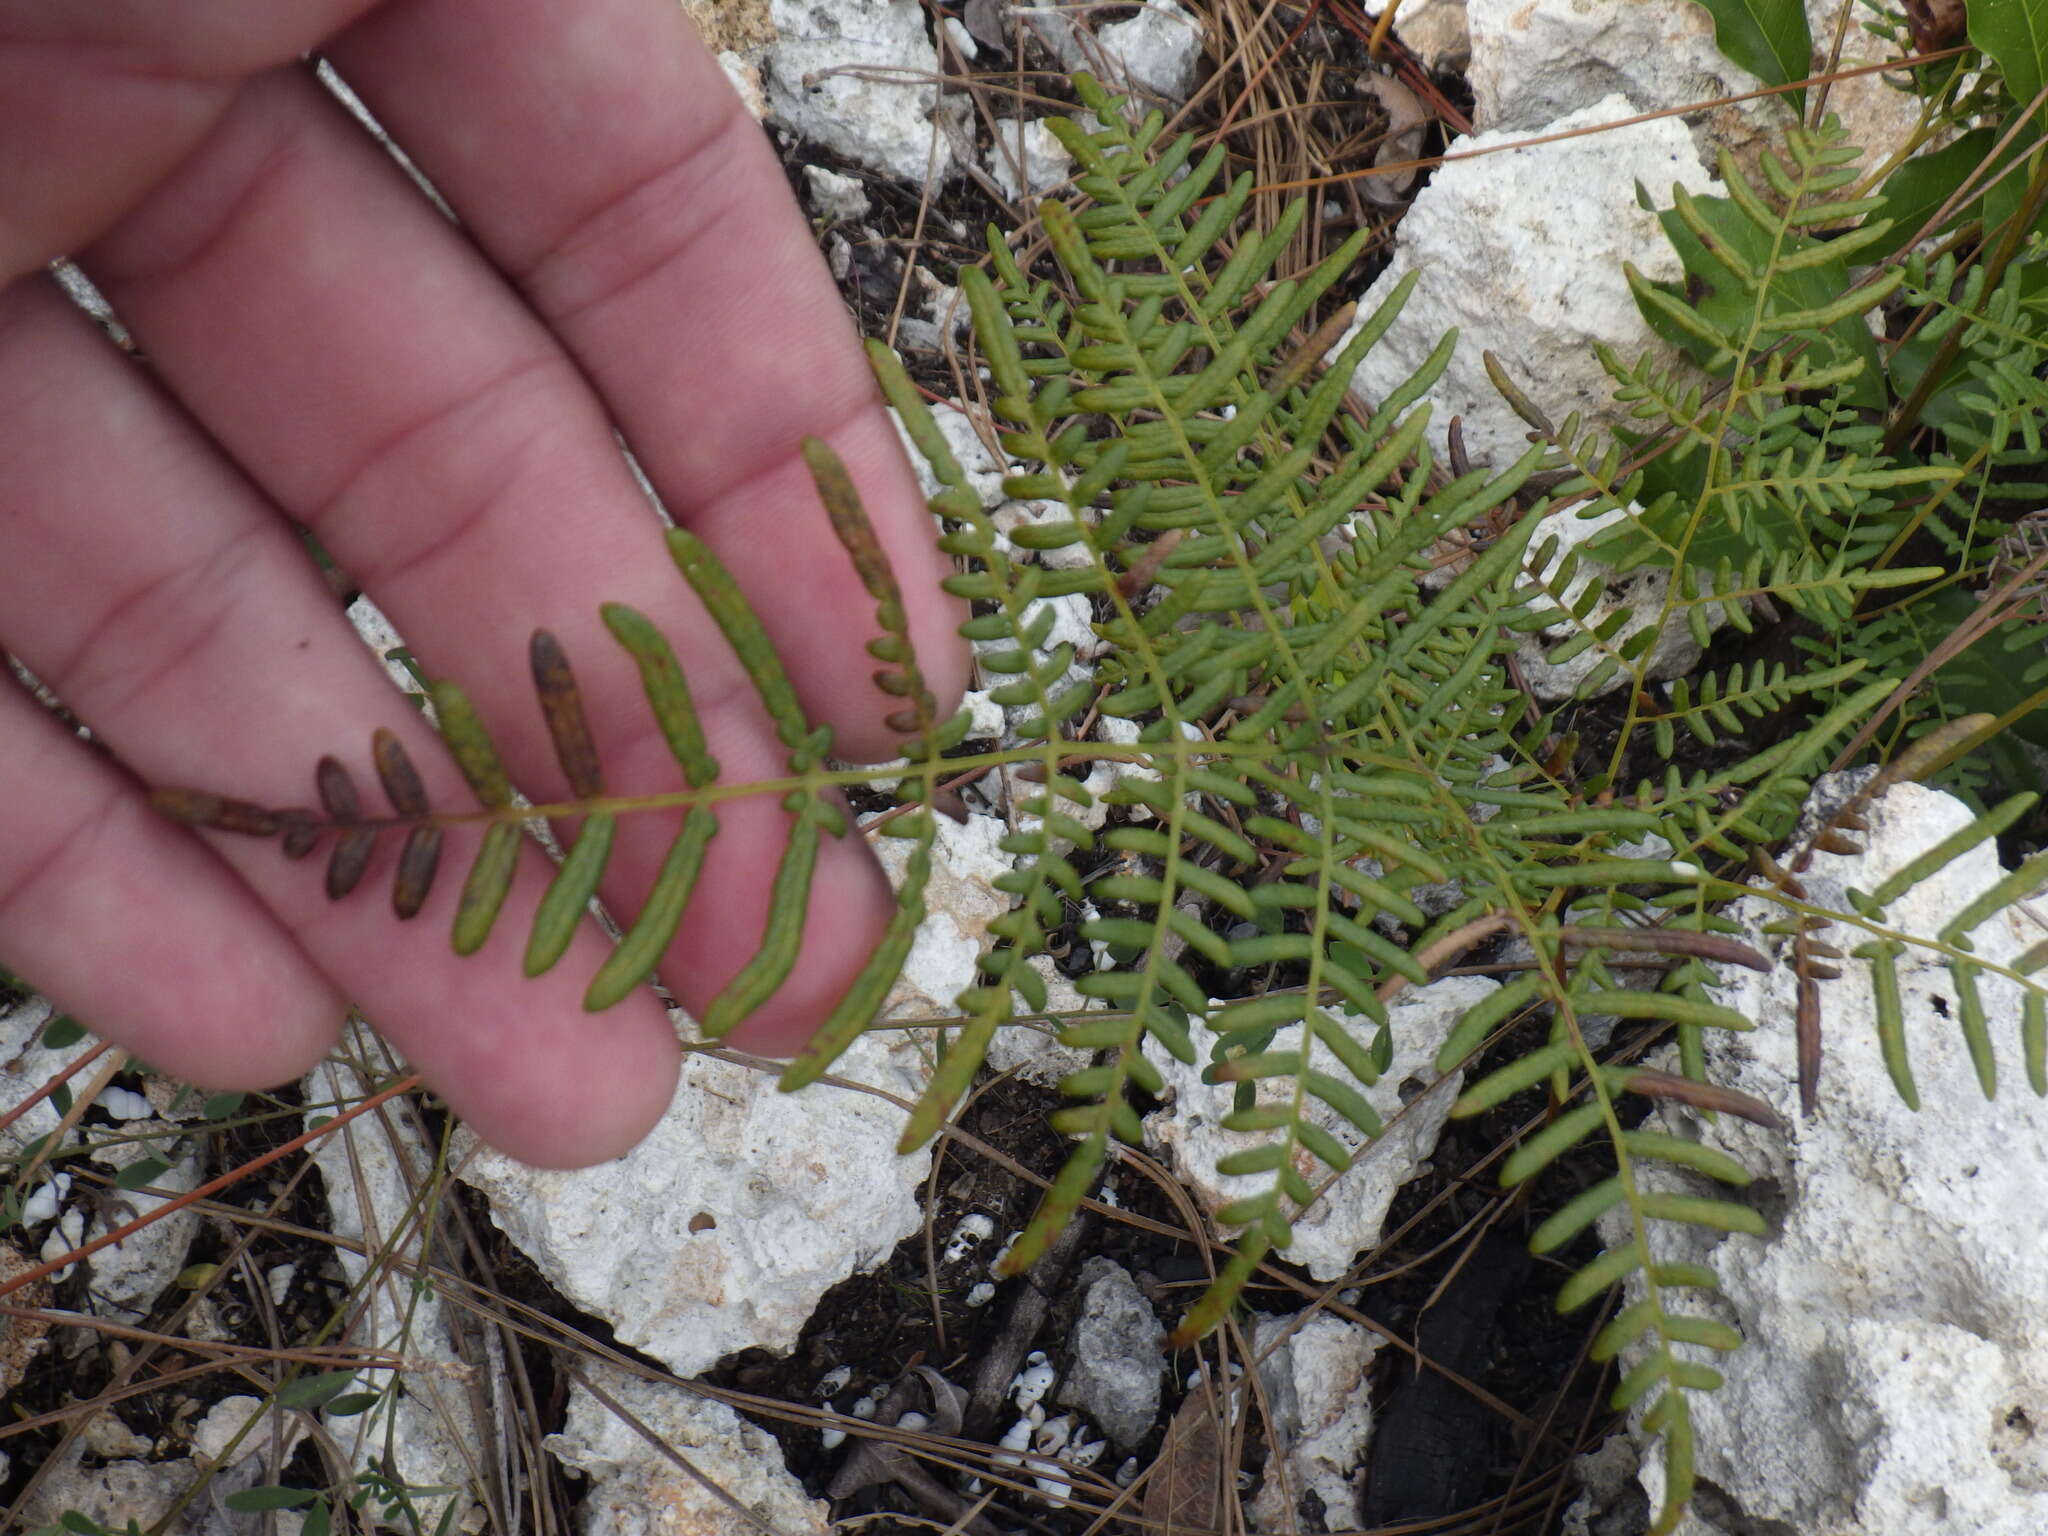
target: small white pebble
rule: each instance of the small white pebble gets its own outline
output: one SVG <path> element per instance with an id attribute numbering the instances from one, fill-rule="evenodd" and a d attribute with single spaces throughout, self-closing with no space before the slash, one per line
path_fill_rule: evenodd
<path id="1" fill-rule="evenodd" d="M 1185 1383 L 1185 1391 L 1195 1391 L 1201 1388 L 1203 1372 L 1198 1368 L 1189 1373 Z M 1233 1381 L 1243 1375 L 1243 1366 L 1232 1360 L 1229 1365 L 1227 1374 Z"/>
<path id="2" fill-rule="evenodd" d="M 835 1396 L 846 1388 L 850 1382 L 852 1372 L 850 1365 L 840 1365 L 827 1372 L 818 1382 L 815 1390 L 818 1397 L 822 1399 L 828 1399 Z"/>
<path id="3" fill-rule="evenodd" d="M 882 1394 L 882 1389 L 878 1387 L 854 1401 L 850 1411 L 853 1417 L 864 1419 L 873 1419 Z"/>
<path id="4" fill-rule="evenodd" d="M 192 1445 L 195 1459 L 203 1465 L 220 1463 L 228 1453 L 229 1442 L 241 1435 L 233 1453 L 237 1461 L 245 1459 L 263 1449 L 264 1438 L 253 1432 L 243 1434 L 244 1428 L 264 1412 L 267 1405 L 262 1398 L 245 1395 L 227 1397 L 211 1407 L 192 1431 Z"/>
<path id="5" fill-rule="evenodd" d="M 905 1431 L 915 1432 L 924 1430 L 930 1425 L 928 1415 L 915 1411 L 907 1411 L 898 1419 L 896 1427 Z"/>
<path id="6" fill-rule="evenodd" d="M 835 1449 L 846 1440 L 846 1431 L 834 1425 L 827 1425 L 820 1429 L 820 1440 L 822 1448 L 829 1451 Z"/>
<path id="7" fill-rule="evenodd" d="M 971 1287 L 964 1298 L 966 1307 L 978 1308 L 987 1304 L 995 1295 L 996 1287 L 991 1281 L 980 1281 Z"/>
<path id="8" fill-rule="evenodd" d="M 979 44 L 958 17 L 946 16 L 942 24 L 951 43 L 965 59 L 972 60 L 978 58 Z"/>

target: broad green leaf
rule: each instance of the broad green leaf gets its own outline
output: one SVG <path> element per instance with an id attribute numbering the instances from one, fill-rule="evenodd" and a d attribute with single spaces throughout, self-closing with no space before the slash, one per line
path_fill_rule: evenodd
<path id="1" fill-rule="evenodd" d="M 295 1379 L 278 1390 L 277 1401 L 281 1407 L 293 1409 L 312 1409 L 321 1407 L 340 1396 L 356 1382 L 358 1373 L 351 1370 L 336 1370 Z"/>
<path id="2" fill-rule="evenodd" d="M 1894 171 L 1884 184 L 1885 216 L 1894 221 L 1890 230 L 1861 254 L 1865 261 L 1876 261 L 1905 248 L 1991 149 L 1999 136 L 1993 128 L 1975 129 L 1948 144 L 1916 156 Z M 1940 227 L 1946 230 L 1967 219 L 1982 216 L 1982 194 L 1968 200 Z"/>
<path id="3" fill-rule="evenodd" d="M 1998 64 L 2015 103 L 2025 108 L 2048 80 L 2048 0 L 1981 0 L 1968 7 L 1969 40 Z"/>
<path id="4" fill-rule="evenodd" d="M 42 1028 L 40 1042 L 42 1048 L 54 1050 L 65 1048 L 84 1038 L 87 1032 L 84 1026 L 68 1014 L 61 1014 L 54 1017 Z"/>
<path id="5" fill-rule="evenodd" d="M 1796 0 L 1694 0 L 1713 18 L 1717 45 L 1724 55 L 1768 85 L 1784 85 L 1806 77 L 1811 66 L 1812 42 L 1803 6 Z M 1804 114 L 1804 91 L 1789 92 L 1792 108 Z"/>

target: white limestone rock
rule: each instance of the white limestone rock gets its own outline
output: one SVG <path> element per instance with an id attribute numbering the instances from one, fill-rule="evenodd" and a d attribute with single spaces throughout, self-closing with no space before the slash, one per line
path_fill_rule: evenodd
<path id="1" fill-rule="evenodd" d="M 985 509 L 998 505 L 1006 499 L 1001 482 L 1008 468 L 985 444 L 968 416 L 958 407 L 944 402 L 934 404 L 931 413 L 959 466 L 968 485 Z M 917 474 L 924 495 L 929 498 L 943 489 L 925 460 L 896 421 L 904 451 Z"/>
<path id="2" fill-rule="evenodd" d="M 1471 57 L 1468 78 L 1474 93 L 1473 122 L 1477 128 L 1528 133 L 1616 94 L 1626 96 L 1639 112 L 1702 102 L 1756 88 L 1756 80 L 1718 52 L 1712 18 L 1703 6 L 1649 4 L 1629 0 L 1470 0 L 1465 7 Z"/>
<path id="3" fill-rule="evenodd" d="M 1011 558 L 1043 565 L 1050 569 L 1081 569 L 1094 563 L 1085 543 L 1078 541 L 1057 550 L 1022 550 L 1008 538 L 1019 527 L 1067 521 L 1070 515 L 1063 503 L 1051 500 L 1015 500 L 1008 497 L 1003 486 L 1005 476 L 1020 470 L 991 452 L 966 413 L 948 402 L 934 405 L 932 415 L 960 468 L 966 483 L 990 516 L 996 532 L 996 547 Z M 943 488 L 898 422 L 899 433 L 926 497 L 937 495 Z M 963 317 L 964 307 L 948 316 L 940 310 L 939 324 Z"/>
<path id="4" fill-rule="evenodd" d="M 578 1511 L 583 1536 L 754 1536 L 764 1528 L 788 1536 L 825 1536 L 831 1528 L 828 1505 L 806 1497 L 799 1482 L 785 1470 L 782 1451 L 773 1438 L 723 1404 L 675 1385 L 652 1381 L 595 1360 L 582 1367 L 589 1379 L 652 1432 L 657 1446 L 580 1384 L 572 1385 L 565 1429 L 546 1438 L 544 1447 L 566 1466 L 590 1479 Z M 686 1459 L 696 1476 L 665 1454 L 664 1447 Z"/>
<path id="5" fill-rule="evenodd" d="M 842 175 L 822 166 L 806 165 L 803 169 L 808 204 L 816 216 L 833 222 L 850 223 L 866 217 L 871 206 L 864 184 L 857 177 Z"/>
<path id="6" fill-rule="evenodd" d="M 355 1390 L 381 1392 L 381 1399 L 361 1414 L 324 1417 L 326 1432 L 358 1468 L 389 1466 L 412 1487 L 447 1487 L 458 1491 L 417 1503 L 430 1528 L 450 1508 L 457 1526 L 475 1504 L 469 1493 L 476 1448 L 489 1443 L 489 1429 L 474 1412 L 481 1393 L 469 1384 L 475 1362 L 458 1347 L 445 1305 L 431 1292 L 415 1291 L 412 1266 L 424 1247 L 418 1193 L 436 1173 L 436 1147 L 401 1104 L 378 1120 L 353 1123 L 316 1143 L 312 1154 L 324 1182 L 337 1259 L 351 1285 L 367 1290 L 367 1305 L 354 1313 L 346 1342 L 360 1348 L 392 1351 L 427 1368 L 361 1372 Z M 336 1056 L 322 1063 L 303 1081 L 307 1104 L 354 1103 L 375 1090 L 372 1081 Z"/>
<path id="7" fill-rule="evenodd" d="M 1680 1528 L 1689 1536 L 1783 1529 L 1846 1536 L 2034 1536 L 2048 1528 L 2048 1343 L 2038 1316 L 2048 1285 L 2048 1224 L 2039 1219 L 2048 1182 L 2048 1110 L 2017 1074 L 2018 987 L 1988 974 L 1979 983 L 2001 1068 L 1999 1100 L 1983 1101 L 1960 1032 L 1950 974 L 1909 951 L 1899 959 L 1905 1031 L 1922 1106 L 1916 1114 L 1901 1102 L 1880 1059 L 1868 965 L 1852 959 L 1822 989 L 1825 1049 L 1818 1114 L 1799 1118 L 1793 1020 L 1796 980 L 1788 963 L 1763 976 L 1741 971 L 1718 998 L 1759 1023 L 1752 1034 L 1708 1034 L 1711 1079 L 1770 1102 L 1790 1126 L 1777 1134 L 1724 1114 L 1716 1124 L 1666 1100 L 1660 1127 L 1735 1154 L 1772 1194 L 1774 1234 L 1765 1241 L 1662 1226 L 1664 1260 L 1705 1259 L 1720 1274 L 1726 1305 L 1719 1311 L 1746 1339 L 1739 1353 L 1715 1358 L 1727 1386 L 1692 1397 L 1699 1475 L 1720 1490 Z M 1972 820 L 1956 798 L 1904 782 L 1873 804 L 1862 855 L 1818 855 L 1802 879 L 1814 901 L 1838 906 L 1846 886 L 1871 891 L 1891 872 Z M 1887 924 L 1929 936 L 2003 873 L 1987 841 L 1891 904 Z M 1971 934 L 1976 954 L 2009 967 L 2040 934 L 2021 912 L 2008 909 Z M 1753 897 L 1732 909 L 1749 942 L 1772 954 L 1786 942 L 1760 932 L 1781 910 Z M 1643 1476 L 1653 1502 L 1662 1495 L 1662 1462 L 1651 1454 Z M 1817 794 L 1839 805 L 1845 781 L 1823 778 Z"/>
<path id="8" fill-rule="evenodd" d="M 897 1156 L 903 1111 L 874 1095 L 819 1086 L 796 1096 L 778 1092 L 774 1074 L 699 1054 L 687 1055 L 670 1112 L 631 1154 L 600 1167 L 573 1171 L 537 1171 L 481 1147 L 465 1134 L 457 1150 L 464 1178 L 491 1201 L 492 1219 L 574 1305 L 610 1320 L 620 1341 L 654 1356 L 681 1375 L 696 1374 L 738 1348 L 789 1349 L 825 1291 L 849 1275 L 879 1263 L 921 1222 L 918 1199 L 930 1155 Z M 914 1100 L 926 1082 L 925 1041 L 908 1032 L 882 1032 L 859 1039 L 834 1068 L 835 1073 Z"/>
<path id="9" fill-rule="evenodd" d="M 1086 592 L 1036 599 L 1025 607 L 1020 620 L 1024 634 L 1035 639 L 1033 667 L 1044 665 L 1064 644 L 1074 648 L 1064 671 L 1044 680 L 1044 696 L 1051 700 L 1090 677 L 1088 663 L 1102 646 L 1094 630 L 1092 600 Z M 1002 741 L 1009 746 L 1023 739 L 1016 734 L 1019 728 L 1040 717 L 1041 709 L 1035 697 L 1024 703 L 1006 706 L 1006 728 Z M 1018 646 L 1013 638 L 973 641 L 977 658 L 1016 653 Z M 1023 673 L 1001 673 L 989 678 L 992 688 L 1021 679 Z"/>
<path id="10" fill-rule="evenodd" d="M 1095 1053 L 1060 1044 L 1050 1025 L 1035 1020 L 1009 1024 L 995 1034 L 986 1059 L 989 1070 L 996 1072 L 1014 1071 L 1021 1079 L 1042 1087 L 1055 1087 L 1060 1080 L 1093 1063 Z M 1047 982 L 1047 1012 L 1064 1016 L 1107 1006 L 1102 1000 L 1084 998 L 1047 957 L 1037 956 L 1028 962 Z"/>
<path id="11" fill-rule="evenodd" d="M 26 1098 L 26 1085 L 39 1085 L 55 1076 L 98 1044 L 89 1034 L 56 1050 L 41 1044 L 43 1031 L 60 1012 L 48 999 L 32 995 L 0 1011 L 0 1059 L 15 1087 L 10 1099 Z M 0 1132 L 0 1149 L 13 1154 L 55 1131 L 63 1117 L 47 1094 L 23 1111 Z M 78 1139 L 75 1128 L 66 1146 Z"/>
<path id="12" fill-rule="evenodd" d="M 1076 1281 L 1082 1299 L 1070 1343 L 1071 1362 L 1057 1389 L 1056 1402 L 1079 1410 L 1121 1450 L 1132 1449 L 1151 1432 L 1158 1417 L 1163 1373 L 1166 1367 L 1165 1330 L 1130 1274 L 1112 1260 L 1095 1255 L 1085 1262 Z"/>
<path id="13" fill-rule="evenodd" d="M 1286 1454 L 1287 1476 L 1283 1480 L 1269 1461 L 1263 1484 L 1249 1511 L 1255 1529 L 1278 1531 L 1295 1527 L 1294 1510 L 1304 1492 L 1314 1492 L 1322 1503 L 1325 1529 L 1356 1529 L 1362 1522 L 1355 1488 L 1374 1422 L 1369 1371 L 1382 1340 L 1369 1330 L 1328 1313 L 1317 1313 L 1290 1330 L 1293 1319 L 1264 1317 L 1257 1322 L 1255 1347 L 1263 1356 L 1259 1375 L 1276 1419 L 1271 1432 Z M 1283 1331 L 1288 1336 L 1268 1352 Z"/>
<path id="14" fill-rule="evenodd" d="M 1583 1491 L 1564 1512 L 1560 1524 L 1560 1536 L 1613 1536 L 1646 1529 L 1652 1514 L 1638 1478 L 1640 1459 L 1636 1445 L 1625 1431 L 1610 1435 L 1597 1449 L 1575 1459 L 1571 1475 Z"/>
<path id="15" fill-rule="evenodd" d="M 1144 10 L 1129 19 L 1092 29 L 1085 21 L 1085 11 L 1053 0 L 1036 0 L 1035 9 L 1026 13 L 1028 23 L 1069 72 L 1083 68 L 1095 74 L 1113 91 L 1129 91 L 1179 104 L 1194 88 L 1201 61 L 1203 36 L 1201 21 L 1177 0 L 1143 0 Z"/>
<path id="16" fill-rule="evenodd" d="M 1073 172 L 1072 156 L 1053 134 L 1045 120 L 1036 118 L 1022 123 L 1016 118 L 998 118 L 993 123 L 992 142 L 987 152 L 987 168 L 1009 199 L 1036 197 L 1062 184 Z"/>
<path id="17" fill-rule="evenodd" d="M 1423 62 L 1430 71 L 1464 71 L 1469 64 L 1471 49 L 1466 0 L 1408 0 L 1400 7 L 1395 24 L 1397 35 Z"/>
<path id="18" fill-rule="evenodd" d="M 92 1414 L 79 1435 L 87 1454 L 101 1461 L 150 1457 L 157 1443 L 153 1438 L 139 1433 L 109 1409 Z"/>
<path id="19" fill-rule="evenodd" d="M 759 63 L 733 50 L 722 50 L 716 55 L 720 66 L 747 113 L 758 122 L 764 122 L 768 115 L 768 105 Z"/>
<path id="20" fill-rule="evenodd" d="M 918 930 L 899 977 L 876 1015 L 880 1021 L 918 1020 L 955 1014 L 957 993 L 974 984 L 977 958 L 986 941 L 987 924 L 1010 907 L 1012 898 L 994 887 L 994 880 L 1010 870 L 1015 860 L 997 846 L 1007 829 L 994 817 L 973 815 L 963 824 L 943 815 L 937 817 L 930 872 L 924 892 L 927 915 Z M 894 886 L 901 884 L 913 844 L 901 838 L 874 836 L 870 843 Z"/>
<path id="21" fill-rule="evenodd" d="M 899 1022 L 955 1015 L 957 995 L 977 981 L 976 960 L 987 942 L 987 925 L 1011 907 L 1014 899 L 993 884 L 1016 860 L 998 847 L 1006 823 L 992 816 L 972 815 L 963 825 L 941 816 L 932 852 L 932 871 L 925 890 L 927 911 L 898 980 L 877 1012 L 879 1020 Z M 1027 1080 L 1045 1087 L 1090 1063 L 1090 1054 L 1060 1045 L 1049 1031 L 1019 1021 L 997 1031 L 986 1058 L 992 1071 L 1015 1071 Z M 1076 1013 L 1101 1005 L 1081 996 L 1045 955 L 1028 961 L 1046 982 L 1048 1013 Z M 911 846 L 906 840 L 876 837 L 872 845 L 892 884 L 901 884 Z"/>
<path id="22" fill-rule="evenodd" d="M 272 1426 L 259 1421 L 272 1405 L 265 1399 L 250 1395 L 236 1395 L 222 1399 L 210 1407 L 192 1430 L 193 1457 L 203 1465 L 219 1463 L 228 1457 L 236 1464 L 270 1450 Z M 296 1414 L 285 1414 L 282 1426 L 283 1450 L 286 1458 L 308 1432 L 302 1419 Z"/>
<path id="23" fill-rule="evenodd" d="M 89 1304 L 94 1314 L 131 1325 L 145 1317 L 185 1264 L 200 1229 L 201 1215 L 189 1206 L 156 1221 L 116 1243 L 96 1252 L 86 1261 L 90 1277 Z M 92 1161 L 118 1172 L 148 1157 L 165 1157 L 172 1165 L 148 1182 L 153 1194 L 144 1190 L 109 1192 L 86 1234 L 91 1239 L 149 1214 L 197 1186 L 201 1174 L 195 1152 L 164 1122 L 138 1121 L 123 1128 L 137 1140 L 105 1144 L 93 1150 Z"/>
<path id="24" fill-rule="evenodd" d="M 1430 1156 L 1462 1081 L 1462 1071 L 1438 1079 L 1434 1058 L 1455 1024 L 1498 985 L 1485 977 L 1448 977 L 1423 988 L 1404 990 L 1389 1007 L 1393 1059 L 1375 1086 L 1360 1090 L 1385 1122 L 1385 1133 L 1369 1146 L 1355 1127 L 1317 1100 L 1307 1114 L 1354 1154 L 1354 1164 L 1314 1206 L 1294 1220 L 1294 1243 L 1280 1256 L 1304 1266 L 1318 1281 L 1334 1280 L 1348 1272 L 1358 1252 L 1375 1244 L 1393 1197 Z M 1164 1078 L 1170 1102 L 1145 1120 L 1147 1143 L 1162 1152 L 1201 1205 L 1212 1213 L 1235 1200 L 1272 1187 L 1269 1175 L 1218 1175 L 1217 1159 L 1268 1142 L 1268 1136 L 1225 1131 L 1219 1125 L 1233 1103 L 1234 1084 L 1209 1085 L 1200 1081 L 1216 1037 L 1198 1024 L 1193 1030 L 1198 1062 L 1186 1067 L 1149 1037 L 1143 1049 Z M 1299 1048 L 1302 1025 L 1278 1030 L 1270 1048 L 1279 1052 Z M 1292 1080 L 1271 1079 L 1261 1085 L 1260 1102 L 1277 1102 Z M 1312 1185 L 1320 1185 L 1329 1170 L 1309 1159 L 1301 1169 Z M 1369 1041 L 1375 1029 L 1367 1020 L 1341 1015 L 1353 1030 Z M 1323 1068 L 1346 1076 L 1323 1052 Z M 1403 1089 L 1425 1088 L 1404 1105 Z"/>
<path id="25" fill-rule="evenodd" d="M 1758 90 L 1763 83 L 1720 53 L 1711 16 L 1702 4 L 1649 4 L 1641 0 L 1471 0 L 1465 5 L 1476 128 L 1527 133 L 1618 92 L 1644 111 L 1686 107 Z M 1840 115 L 1853 140 L 1881 158 L 1913 132 L 1918 116 L 1915 98 L 1873 74 L 1838 81 L 1829 92 L 1829 110 Z M 1704 157 L 1713 164 L 1724 147 L 1746 165 L 1793 120 L 1789 105 L 1782 97 L 1761 97 L 1688 114 Z M 1845 69 L 1888 56 L 1884 42 L 1862 31 L 1863 6 L 1855 5 L 1840 61 Z M 1806 0 L 1807 17 L 1817 62 L 1828 50 L 1841 0 Z M 1405 5 L 1399 19 L 1404 36 L 1410 19 Z"/>
<path id="26" fill-rule="evenodd" d="M 1670 590 L 1670 571 L 1645 564 L 1618 577 L 1605 565 L 1582 554 L 1572 577 L 1560 589 L 1568 609 L 1594 582 L 1604 580 L 1604 591 L 1583 620 L 1557 624 L 1521 638 L 1517 653 L 1530 693 L 1546 702 L 1610 693 L 1624 686 L 1633 674 L 1627 664 L 1589 694 L 1583 693 L 1595 669 L 1633 634 L 1656 623 Z M 1555 547 L 1540 571 L 1545 581 L 1554 582 L 1567 558 L 1629 515 L 1616 507 L 1592 518 L 1582 518 L 1568 508 L 1546 517 L 1529 545 L 1533 553 L 1554 539 Z M 1641 663 L 1647 680 L 1665 680 L 1685 676 L 1697 666 L 1703 652 L 1683 612 L 1673 611 Z M 1606 644 L 1595 643 L 1559 664 L 1548 661 L 1545 653 L 1586 629 L 1596 629 L 1618 611 L 1629 616 Z M 1723 605 L 1709 602 L 1701 608 L 1710 634 L 1727 622 Z"/>
<path id="27" fill-rule="evenodd" d="M 1050 500 L 1005 501 L 992 510 L 991 519 L 999 535 L 1003 553 L 1040 564 L 1050 569 L 1087 569 L 1096 563 L 1084 538 L 1058 548 L 1026 550 L 1010 542 L 1010 535 L 1019 528 L 1067 522 L 1072 516 L 1064 503 Z"/>
<path id="28" fill-rule="evenodd" d="M 913 184 L 943 180 L 953 164 L 950 142 L 930 120 L 939 103 L 937 54 L 927 33 L 923 8 L 914 0 L 773 0 L 769 11 L 779 35 L 766 53 L 766 86 L 771 121 L 809 141 L 826 146 L 872 169 Z"/>
<path id="29" fill-rule="evenodd" d="M 1699 194 L 1717 191 L 1684 127 L 1665 118 L 1610 132 L 1448 162 L 1417 195 L 1402 224 L 1391 263 L 1360 301 L 1361 325 L 1410 270 L 1423 273 L 1398 322 L 1361 362 L 1352 385 L 1369 403 L 1379 401 L 1412 375 L 1451 327 L 1460 331 L 1456 355 L 1431 391 L 1430 441 L 1442 455 L 1451 416 L 1462 416 L 1465 446 L 1473 461 L 1504 468 L 1528 449 L 1527 428 L 1499 397 L 1486 374 L 1481 354 L 1492 350 L 1511 376 L 1556 422 L 1577 411 L 1591 424 L 1613 426 L 1628 419 L 1590 347 L 1605 341 L 1631 362 L 1646 349 L 1674 364 L 1675 353 L 1654 340 L 1627 287 L 1621 264 L 1628 260 L 1652 280 L 1677 280 L 1683 272 L 1654 215 L 1635 203 L 1638 181 L 1665 201 L 1674 181 Z M 1547 126 L 1550 133 L 1634 115 L 1636 107 L 1614 95 Z M 1516 141 L 1521 133 L 1484 133 L 1455 140 L 1450 153 L 1459 154 Z"/>
<path id="30" fill-rule="evenodd" d="M 970 721 L 965 740 L 992 740 L 1000 736 L 1004 721 L 1003 707 L 990 698 L 990 688 L 969 690 L 963 697 L 962 706 L 969 714 Z"/>
<path id="31" fill-rule="evenodd" d="M 47 1470 L 27 1506 L 13 1512 L 27 1530 L 55 1524 L 67 1514 L 79 1515 L 114 1530 L 122 1530 L 132 1518 L 144 1530 L 169 1517 L 194 1479 L 190 1464 L 120 1460 L 91 1467 L 82 1465 L 75 1451 L 58 1466 Z M 225 1529 L 201 1518 L 179 1521 L 174 1528 L 182 1536 Z"/>

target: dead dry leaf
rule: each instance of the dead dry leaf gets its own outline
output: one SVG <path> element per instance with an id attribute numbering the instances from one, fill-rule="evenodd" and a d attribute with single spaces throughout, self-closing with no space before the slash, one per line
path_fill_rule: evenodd
<path id="1" fill-rule="evenodd" d="M 968 0 L 963 10 L 963 20 L 967 29 L 980 45 L 994 49 L 1006 56 L 1010 53 L 1010 40 L 1004 24 L 1004 7 L 999 0 Z"/>
<path id="2" fill-rule="evenodd" d="M 1223 1453 L 1224 1437 L 1220 1413 L 1205 1381 L 1200 1389 L 1190 1392 L 1173 1418 L 1146 1485 L 1142 1508 L 1144 1527 L 1149 1536 L 1163 1536 L 1175 1532 L 1214 1532 L 1222 1526 Z"/>
<path id="3" fill-rule="evenodd" d="M 1360 92 L 1374 97 L 1389 120 L 1373 159 L 1374 166 L 1391 165 L 1420 158 L 1430 113 L 1415 91 L 1395 77 L 1369 72 L 1359 77 Z M 1399 177 L 1365 177 L 1361 186 L 1368 200 L 1380 206 L 1398 205 L 1406 200 L 1419 173 L 1412 172 Z"/>

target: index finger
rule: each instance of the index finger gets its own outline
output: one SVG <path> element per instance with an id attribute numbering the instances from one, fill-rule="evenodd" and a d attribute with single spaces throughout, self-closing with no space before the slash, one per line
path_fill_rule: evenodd
<path id="1" fill-rule="evenodd" d="M 892 753 L 868 659 L 843 637 L 867 632 L 868 601 L 824 526 L 796 450 L 804 434 L 829 438 L 850 467 L 904 588 L 912 638 L 936 693 L 949 703 L 965 683 L 965 653 L 954 630 L 961 616 L 936 587 L 948 569 L 841 300 L 788 192 L 774 152 L 673 0 L 594 0 L 567 7 L 541 0 L 407 0 L 378 9 L 336 39 L 330 57 L 594 381 L 671 513 L 703 536 L 758 604 L 811 713 L 834 722 L 845 750 L 866 757 Z"/>

